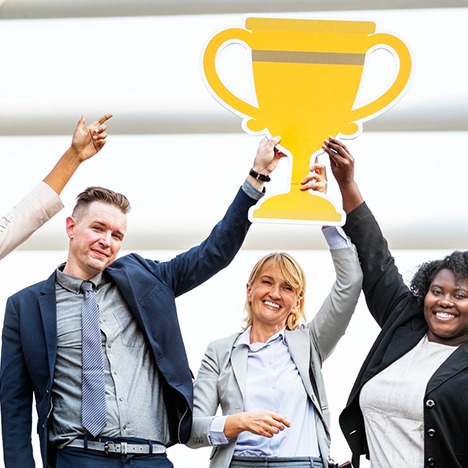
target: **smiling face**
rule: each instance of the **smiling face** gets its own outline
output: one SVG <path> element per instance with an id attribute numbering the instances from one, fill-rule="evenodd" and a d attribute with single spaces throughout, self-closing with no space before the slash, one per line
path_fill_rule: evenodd
<path id="1" fill-rule="evenodd" d="M 107 268 L 115 259 L 120 249 L 127 227 L 126 216 L 119 207 L 99 201 L 95 201 L 76 219 L 72 217 L 67 218 L 66 228 L 70 243 L 68 257 L 64 272 L 75 277 L 87 280 Z"/>
<path id="2" fill-rule="evenodd" d="M 428 337 L 430 341 L 452 346 L 458 346 L 464 342 L 467 338 L 468 330 L 468 277 L 462 280 L 457 282 L 454 273 L 448 269 L 441 269 L 434 278 L 424 299 L 424 315 L 429 328 Z"/>
<path id="3" fill-rule="evenodd" d="M 285 327 L 286 321 L 290 314 L 298 311 L 300 304 L 300 299 L 294 287 L 283 276 L 279 267 L 270 260 L 265 262 L 255 280 L 247 285 L 247 300 L 250 305 L 252 320 L 252 328 L 267 330 L 270 336 Z"/>

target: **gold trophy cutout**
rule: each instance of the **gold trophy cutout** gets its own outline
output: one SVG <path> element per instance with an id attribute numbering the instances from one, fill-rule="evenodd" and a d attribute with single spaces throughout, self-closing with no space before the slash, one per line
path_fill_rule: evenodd
<path id="1" fill-rule="evenodd" d="M 312 155 L 320 152 L 324 140 L 331 136 L 357 136 L 362 129 L 362 122 L 370 119 L 390 108 L 405 88 L 411 75 L 411 55 L 405 44 L 392 34 L 376 33 L 376 23 L 364 21 L 290 19 L 247 17 L 244 28 L 230 28 L 217 33 L 207 44 L 203 59 L 204 75 L 209 88 L 216 98 L 229 109 L 243 118 L 242 128 L 248 133 L 281 136 L 281 145 L 291 157 L 291 182 L 289 192 L 273 195 L 254 208 L 249 214 L 252 221 L 273 221 L 284 220 L 288 222 L 337 225 L 344 224 L 344 216 L 325 195 L 300 191 L 300 182 L 308 174 Z M 219 77 L 216 65 L 217 55 L 223 47 L 237 42 L 251 50 L 252 73 L 257 105 L 246 102 L 229 90 Z M 361 83 L 366 55 L 376 48 L 389 49 L 398 59 L 398 69 L 392 85 L 377 99 L 356 109 L 354 105 Z"/>

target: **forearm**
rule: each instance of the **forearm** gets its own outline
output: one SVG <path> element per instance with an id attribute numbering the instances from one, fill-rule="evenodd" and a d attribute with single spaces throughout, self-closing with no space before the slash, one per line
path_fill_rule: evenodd
<path id="1" fill-rule="evenodd" d="M 381 327 L 390 314 L 394 305 L 409 291 L 395 264 L 394 259 L 389 249 L 388 244 L 375 218 L 365 203 L 363 203 L 348 215 L 344 230 L 351 238 L 357 249 L 363 273 L 363 289 L 369 310 Z"/>
<path id="2" fill-rule="evenodd" d="M 227 416 L 224 427 L 224 434 L 227 439 L 230 439 L 238 436 L 242 432 L 247 429 L 244 419 L 245 419 L 245 413 L 238 413 Z"/>
<path id="3" fill-rule="evenodd" d="M 223 433 L 224 421 L 219 420 L 225 418 L 215 417 L 220 403 L 218 391 L 219 365 L 218 359 L 214 344 L 210 343 L 201 362 L 194 385 L 193 421 L 190 439 L 187 445 L 191 448 L 198 448 L 213 445 L 219 445 L 226 442 L 220 440 L 224 438 Z M 212 436 L 215 440 L 214 444 L 212 441 Z M 217 438 L 222 442 L 216 442 Z M 213 433 L 210 432 L 213 426 Z M 214 420 L 217 420 L 214 424 Z"/>
<path id="4" fill-rule="evenodd" d="M 339 186 L 342 197 L 343 205 L 343 209 L 347 214 L 349 213 L 363 203 L 363 198 L 357 185 L 353 179 L 352 181 L 339 183 Z"/>
<path id="5" fill-rule="evenodd" d="M 69 147 L 48 175 L 42 180 L 47 184 L 58 194 L 60 194 L 75 172 L 81 163 L 82 161 L 78 152 L 73 147 Z"/>
<path id="6" fill-rule="evenodd" d="M 231 262 L 241 247 L 251 225 L 248 216 L 249 209 L 255 204 L 256 200 L 247 194 L 244 190 L 240 189 L 222 220 L 215 226 L 208 237 L 199 245 L 177 256 L 169 262 L 158 265 L 158 271 L 161 278 L 170 284 L 177 297 L 200 285 L 224 268 Z"/>
<path id="7" fill-rule="evenodd" d="M 343 249 L 331 250 L 332 257 L 336 275 L 336 279 L 330 292 L 317 314 L 310 324 L 312 337 L 319 351 L 322 361 L 324 361 L 331 353 L 340 339 L 344 334 L 353 314 L 360 295 L 362 284 L 362 272 L 360 266 L 358 257 L 354 247 L 350 247 Z"/>
<path id="8" fill-rule="evenodd" d="M 62 209 L 63 205 L 57 194 L 46 184 L 41 182 L 6 214 L 0 218 L 0 259 L 4 257 L 26 240 L 35 231 Z"/>
<path id="9" fill-rule="evenodd" d="M 192 448 L 196 448 L 208 445 L 207 442 L 212 446 L 224 445 L 230 442 L 230 439 L 237 437 L 242 431 L 247 430 L 245 419 L 246 413 L 235 413 L 235 414 L 211 417 L 194 417 L 191 442 L 186 445 Z M 207 426 L 207 437 L 196 437 L 195 434 L 203 434 L 203 426 Z"/>

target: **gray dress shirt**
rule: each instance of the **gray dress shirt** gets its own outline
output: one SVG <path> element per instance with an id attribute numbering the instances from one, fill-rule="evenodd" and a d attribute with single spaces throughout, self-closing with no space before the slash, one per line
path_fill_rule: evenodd
<path id="1" fill-rule="evenodd" d="M 102 348 L 106 386 L 107 424 L 101 435 L 111 437 L 134 437 L 152 440 L 167 444 L 169 440 L 167 415 L 159 382 L 159 374 L 142 333 L 114 283 L 106 278 L 105 272 L 90 279 L 96 287 L 96 297 L 101 313 Z M 80 290 L 81 280 L 64 274 L 59 266 L 57 273 L 56 293 L 57 299 L 57 356 L 52 393 L 53 407 L 49 437 L 52 442 L 62 447 L 77 437 L 82 436 L 86 433 L 81 424 L 81 305 L 83 296 Z"/>

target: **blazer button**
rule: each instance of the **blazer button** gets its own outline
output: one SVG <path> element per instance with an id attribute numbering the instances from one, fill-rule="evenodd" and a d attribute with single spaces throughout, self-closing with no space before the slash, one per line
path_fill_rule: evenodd
<path id="1" fill-rule="evenodd" d="M 435 458 L 431 457 L 430 456 L 427 460 L 427 465 L 431 467 L 435 466 L 436 465 L 436 461 Z"/>
<path id="2" fill-rule="evenodd" d="M 426 401 L 426 406 L 430 408 L 434 407 L 435 405 L 435 404 L 434 400 L 430 399 Z"/>
<path id="3" fill-rule="evenodd" d="M 436 433 L 436 430 L 432 428 L 431 428 L 427 430 L 427 435 L 430 437 L 434 437 Z"/>

